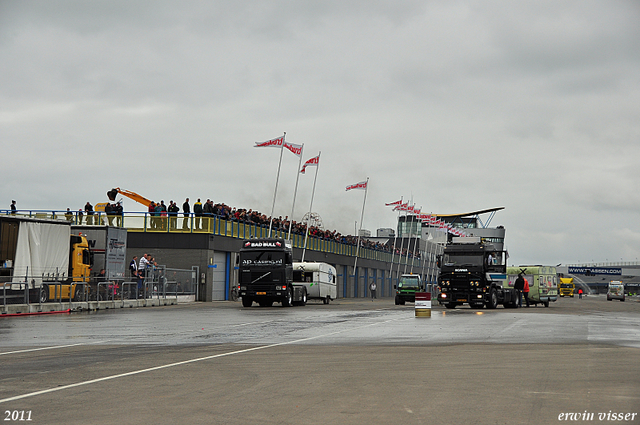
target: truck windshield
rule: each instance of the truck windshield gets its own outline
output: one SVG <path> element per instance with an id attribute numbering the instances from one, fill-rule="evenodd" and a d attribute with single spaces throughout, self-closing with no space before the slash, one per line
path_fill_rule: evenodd
<path id="1" fill-rule="evenodd" d="M 284 265 L 285 253 L 280 251 L 258 251 L 256 252 L 242 252 L 240 255 L 240 264 L 244 266 L 265 266 Z"/>
<path id="2" fill-rule="evenodd" d="M 398 284 L 398 288 L 409 289 L 418 289 L 419 287 L 419 279 L 416 275 L 415 277 L 401 277 L 401 278 Z"/>
<path id="3" fill-rule="evenodd" d="M 453 253 L 451 254 L 445 254 L 444 259 L 444 265 L 463 265 L 478 266 L 482 266 L 483 262 L 483 256 L 476 253 Z"/>
<path id="4" fill-rule="evenodd" d="M 575 286 L 572 284 L 561 284 L 560 287 L 563 288 L 572 288 Z"/>

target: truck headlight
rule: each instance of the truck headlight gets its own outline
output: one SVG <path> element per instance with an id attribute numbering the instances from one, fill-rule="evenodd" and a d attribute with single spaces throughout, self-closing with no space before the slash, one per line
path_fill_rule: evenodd
<path id="1" fill-rule="evenodd" d="M 242 291 L 246 291 L 247 287 L 246 289 L 246 286 L 241 286 L 240 289 Z"/>

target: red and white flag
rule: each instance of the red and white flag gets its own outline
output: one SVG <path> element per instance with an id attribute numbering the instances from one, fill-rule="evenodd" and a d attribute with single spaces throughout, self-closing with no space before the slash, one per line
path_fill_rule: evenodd
<path id="1" fill-rule="evenodd" d="M 367 181 L 363 181 L 358 183 L 350 185 L 346 187 L 346 191 L 348 191 L 354 189 L 360 189 L 365 190 L 367 187 Z"/>
<path id="2" fill-rule="evenodd" d="M 412 206 L 408 206 L 407 211 L 408 212 L 414 212 L 414 205 L 410 205 Z"/>
<path id="3" fill-rule="evenodd" d="M 291 143 L 285 142 L 284 145 L 284 147 L 293 153 L 298 156 L 301 156 L 302 152 L 302 145 L 299 145 Z"/>
<path id="4" fill-rule="evenodd" d="M 402 200 L 398 200 L 400 201 L 396 201 L 391 203 L 385 203 L 385 206 L 395 206 L 400 205 L 402 204 Z"/>
<path id="5" fill-rule="evenodd" d="M 278 148 L 282 147 L 285 137 L 284 135 L 281 137 L 269 140 L 265 142 L 254 142 L 256 143 L 254 147 L 274 147 Z"/>
<path id="6" fill-rule="evenodd" d="M 397 211 L 395 210 L 403 211 L 407 211 L 408 203 L 406 203 L 398 205 L 392 210 Z"/>
<path id="7" fill-rule="evenodd" d="M 305 170 L 307 166 L 318 166 L 319 164 L 319 159 L 320 155 L 310 159 L 307 161 L 305 163 L 300 171 L 300 173 L 305 173 Z"/>

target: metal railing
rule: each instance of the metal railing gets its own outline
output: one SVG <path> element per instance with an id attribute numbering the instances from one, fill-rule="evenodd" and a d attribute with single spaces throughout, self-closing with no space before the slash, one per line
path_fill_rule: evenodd
<path id="1" fill-rule="evenodd" d="M 45 281 L 37 284 L 34 276 L 23 276 L 19 277 L 20 282 L 12 282 L 12 276 L 2 276 L 4 282 L 0 282 L 0 302 L 5 312 L 8 304 L 41 304 L 58 303 L 63 309 L 67 304 L 69 308 L 73 308 L 74 303 L 83 303 L 109 301 L 113 302 L 121 301 L 123 306 L 127 300 L 154 299 L 177 299 L 181 296 L 191 296 L 197 300 L 198 290 L 197 280 L 198 272 L 197 266 L 193 270 L 171 269 L 160 265 L 146 270 L 141 278 L 134 280 L 124 280 L 98 281 L 95 277 L 86 282 Z M 46 296 L 42 296 L 41 291 L 46 291 Z"/>
<path id="2" fill-rule="evenodd" d="M 274 237 L 279 238 L 287 238 L 288 232 L 281 230 L 272 230 L 269 236 L 269 226 L 230 220 L 226 220 L 217 216 L 196 216 L 193 212 L 186 216 L 182 212 L 174 215 L 144 212 L 126 212 L 122 214 L 107 214 L 103 212 L 95 212 L 91 215 L 78 212 L 31 210 L 18 210 L 15 215 L 9 210 L 0 210 L 0 214 L 37 218 L 42 219 L 65 220 L 75 225 L 107 225 L 126 228 L 130 232 L 173 233 L 202 233 L 241 239 Z M 309 236 L 307 244 L 307 250 L 355 257 L 357 249 L 355 244 L 346 243 Z M 392 257 L 391 252 L 361 246 L 357 254 L 359 258 L 391 263 Z M 420 252 L 418 257 L 393 256 L 394 264 L 421 266 L 424 252 Z M 305 234 L 291 234 L 292 245 L 297 248 L 304 248 Z"/>

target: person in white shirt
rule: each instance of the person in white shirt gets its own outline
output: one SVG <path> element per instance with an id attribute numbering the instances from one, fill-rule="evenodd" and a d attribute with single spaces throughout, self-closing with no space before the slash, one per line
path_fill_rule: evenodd
<path id="1" fill-rule="evenodd" d="M 140 271 L 144 271 L 149 265 L 150 263 L 148 260 L 148 254 L 145 253 L 140 259 L 138 270 Z"/>

